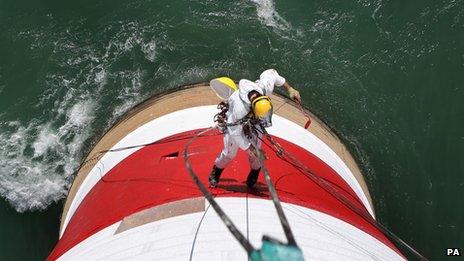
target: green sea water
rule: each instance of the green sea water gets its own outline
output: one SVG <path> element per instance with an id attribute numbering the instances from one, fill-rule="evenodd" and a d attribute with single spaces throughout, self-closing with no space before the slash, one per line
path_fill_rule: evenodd
<path id="1" fill-rule="evenodd" d="M 431 260 L 443 260 L 446 247 L 459 247 L 464 251 L 464 152 L 464 0 L 358 1 L 249 0 L 231 1 L 195 0 L 186 1 L 57 0 L 18 1 L 0 0 L 0 260 L 44 260 L 58 239 L 59 215 L 74 172 L 93 141 L 127 110 L 149 96 L 183 84 L 208 80 L 217 76 L 228 75 L 237 80 L 243 78 L 255 80 L 264 69 L 274 68 L 301 92 L 305 106 L 315 113 L 340 135 L 361 164 L 380 221 Z"/>

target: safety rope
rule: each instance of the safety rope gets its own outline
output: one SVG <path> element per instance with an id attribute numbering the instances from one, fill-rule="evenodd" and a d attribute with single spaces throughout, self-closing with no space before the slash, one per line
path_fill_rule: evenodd
<path id="1" fill-rule="evenodd" d="M 285 150 L 278 142 L 274 140 L 270 134 L 263 128 L 262 130 L 256 130 L 258 131 L 266 136 L 267 140 L 271 143 L 272 146 L 264 142 L 264 140 L 260 138 L 262 142 L 269 146 L 272 150 L 273 149 L 277 156 L 283 160 L 289 163 L 327 192 L 333 196 L 343 204 L 358 215 L 384 233 L 387 237 L 395 242 L 401 246 L 409 250 L 410 252 L 421 260 L 428 260 L 416 250 L 396 235 L 382 224 L 376 220 L 369 214 L 362 210 L 356 206 L 345 196 L 339 193 L 333 186 L 333 185 L 311 171 L 308 168 L 292 155 Z"/>
<path id="2" fill-rule="evenodd" d="M 250 243 L 237 228 L 229 217 L 225 213 L 215 200 L 209 191 L 199 179 L 193 170 L 191 164 L 189 160 L 188 151 L 189 147 L 201 134 L 206 133 L 216 128 L 215 127 L 211 127 L 202 131 L 189 140 L 185 146 L 183 154 L 185 165 L 190 175 L 204 196 L 216 212 L 226 226 L 232 234 L 247 252 L 250 256 L 254 251 L 256 251 Z"/>
<path id="3" fill-rule="evenodd" d="M 265 128 L 261 125 L 260 125 L 258 121 L 252 117 L 247 116 L 242 119 L 234 123 L 224 124 L 226 127 L 230 126 L 234 126 L 238 123 L 243 125 L 243 130 L 250 141 L 250 143 L 253 147 L 264 175 L 267 186 L 270 193 L 271 198 L 275 207 L 281 224 L 289 245 L 297 247 L 296 241 L 294 237 L 289 224 L 282 207 L 281 203 L 271 179 L 268 171 L 264 163 L 265 158 L 258 145 L 253 141 L 259 138 L 257 132 L 253 131 L 258 125 L 263 129 Z M 250 130 L 247 132 L 246 130 Z"/>
<path id="4" fill-rule="evenodd" d="M 264 163 L 264 156 L 259 146 L 253 142 L 251 142 L 257 155 L 256 155 L 258 159 L 261 166 L 261 170 L 263 171 L 265 180 L 273 202 L 277 212 L 280 221 L 289 245 L 297 246 L 296 242 L 285 214 L 282 208 L 281 203 L 274 186 L 272 182 L 268 171 Z"/>
<path id="5" fill-rule="evenodd" d="M 169 137 L 155 141 L 147 143 L 140 144 L 128 146 L 111 149 L 101 150 L 97 152 L 91 157 L 82 162 L 78 169 L 74 172 L 72 176 L 73 176 L 77 173 L 84 167 L 88 164 L 96 160 L 100 160 L 102 155 L 109 152 L 118 152 L 130 149 L 145 147 L 173 142 L 190 139 L 195 135 L 199 133 L 199 131 L 195 131 L 192 136 L 192 133 L 186 133 L 172 137 Z M 102 169 L 100 172 L 100 178 L 102 182 L 109 182 L 107 183 L 134 181 L 153 181 L 151 178 L 126 179 L 118 180 L 108 180 L 104 178 L 106 177 L 101 175 Z M 222 135 L 219 133 L 214 133 L 207 135 L 199 135 L 203 137 L 206 136 L 213 136 Z M 156 182 L 160 180 L 155 180 Z"/>
<path id="6" fill-rule="evenodd" d="M 80 165 L 76 172 L 80 170 L 81 168 L 86 166 L 90 162 L 94 161 L 104 154 L 110 152 L 117 152 L 135 148 L 152 146 L 153 145 L 157 145 L 172 142 L 189 139 L 192 137 L 192 133 L 184 133 L 186 134 L 176 136 L 174 137 L 170 137 L 151 142 L 147 143 L 140 144 L 122 147 L 117 148 L 113 149 L 109 149 L 101 150 L 97 152 L 91 157 L 83 161 Z M 213 134 L 209 136 L 216 136 L 221 134 Z M 196 133 L 195 131 L 194 134 Z"/>
<path id="7" fill-rule="evenodd" d="M 307 121 L 304 126 L 305 130 L 306 128 L 307 130 L 310 125 L 312 121 L 311 122 L 311 118 L 310 116 L 303 107 L 303 106 L 300 102 L 296 101 L 296 105 L 297 104 L 299 109 L 303 115 L 307 118 Z"/>
<path id="8" fill-rule="evenodd" d="M 183 154 L 185 165 L 190 175 L 200 190 L 226 226 L 232 234 L 247 252 L 249 256 L 257 253 L 249 241 L 237 228 L 217 203 L 208 190 L 195 173 L 189 160 L 188 150 L 190 145 L 201 135 L 210 131 L 216 128 L 212 127 L 199 133 L 187 142 Z M 255 149 L 259 161 L 273 202 L 286 237 L 288 243 L 287 245 L 298 248 L 289 224 L 284 212 L 276 191 L 274 185 L 273 185 L 268 171 L 263 161 L 264 160 L 264 156 L 257 145 L 252 143 L 252 145 Z M 265 240 L 270 240 L 267 236 Z"/>

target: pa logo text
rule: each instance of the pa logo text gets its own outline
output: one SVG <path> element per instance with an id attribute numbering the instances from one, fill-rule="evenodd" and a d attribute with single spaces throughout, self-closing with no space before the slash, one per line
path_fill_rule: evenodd
<path id="1" fill-rule="evenodd" d="M 447 248 L 446 251 L 446 256 L 461 256 L 461 250 L 458 248 Z"/>

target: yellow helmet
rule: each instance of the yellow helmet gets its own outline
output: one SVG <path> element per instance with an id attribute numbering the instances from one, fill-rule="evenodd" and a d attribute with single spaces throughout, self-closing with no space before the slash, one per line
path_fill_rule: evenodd
<path id="1" fill-rule="evenodd" d="M 259 96 L 252 101 L 252 110 L 254 115 L 258 118 L 263 120 L 264 119 L 269 119 L 269 121 L 272 115 L 272 111 L 273 109 L 272 104 L 269 97 L 267 96 Z"/>

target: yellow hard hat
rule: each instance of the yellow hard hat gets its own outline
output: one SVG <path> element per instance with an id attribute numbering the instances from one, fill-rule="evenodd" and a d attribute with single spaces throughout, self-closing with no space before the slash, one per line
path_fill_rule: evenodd
<path id="1" fill-rule="evenodd" d="M 255 116 L 261 119 L 264 119 L 272 115 L 272 104 L 269 97 L 267 96 L 259 96 L 252 101 L 252 110 Z"/>

